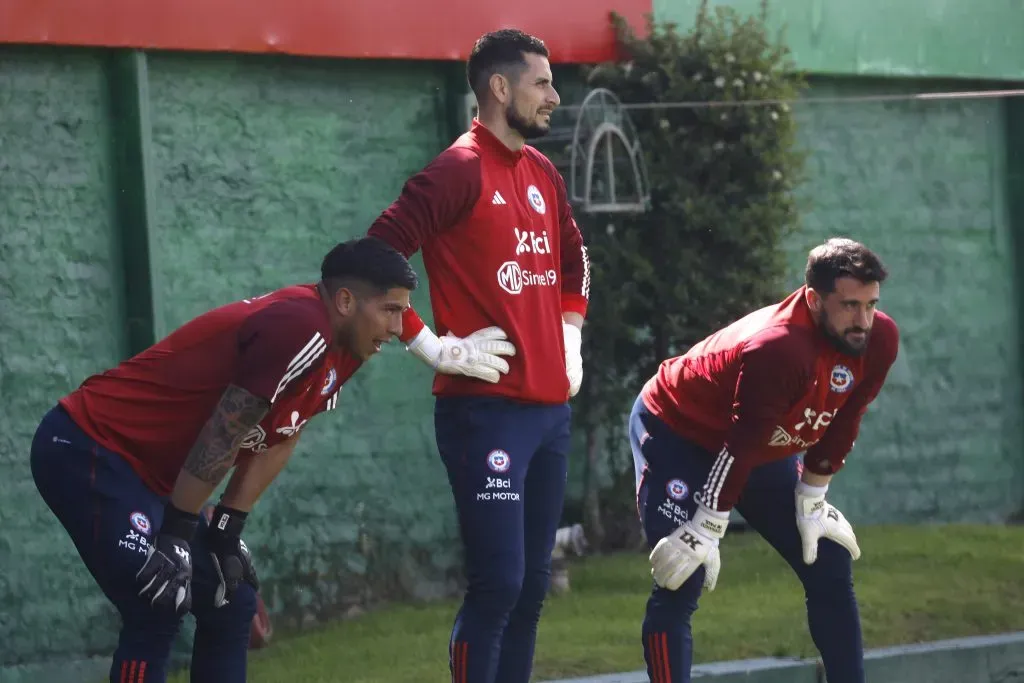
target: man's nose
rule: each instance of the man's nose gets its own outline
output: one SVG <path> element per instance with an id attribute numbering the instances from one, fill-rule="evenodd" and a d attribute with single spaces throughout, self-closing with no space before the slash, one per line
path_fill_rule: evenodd
<path id="1" fill-rule="evenodd" d="M 869 329 L 871 322 L 871 314 L 867 309 L 862 309 L 857 312 L 854 322 L 856 326 L 862 329 Z"/>

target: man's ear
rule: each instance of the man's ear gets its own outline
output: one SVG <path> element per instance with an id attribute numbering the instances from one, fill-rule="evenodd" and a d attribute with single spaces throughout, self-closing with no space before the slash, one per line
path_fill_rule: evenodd
<path id="1" fill-rule="evenodd" d="M 819 313 L 822 306 L 822 298 L 818 292 L 812 288 L 808 287 L 805 292 L 805 300 L 809 308 L 815 313 Z"/>
<path id="2" fill-rule="evenodd" d="M 488 83 L 491 93 L 495 100 L 502 104 L 507 104 L 511 94 L 511 84 L 509 80 L 505 75 L 498 73 L 494 73 L 489 78 Z"/>
<path id="3" fill-rule="evenodd" d="M 351 315 L 354 311 L 356 307 L 356 299 L 354 293 L 349 289 L 345 287 L 341 287 L 335 292 L 334 300 L 336 308 L 341 315 L 346 316 Z"/>

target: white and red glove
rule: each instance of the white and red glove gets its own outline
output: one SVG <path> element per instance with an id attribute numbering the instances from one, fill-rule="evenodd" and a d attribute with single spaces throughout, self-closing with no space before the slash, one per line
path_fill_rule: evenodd
<path id="1" fill-rule="evenodd" d="M 569 397 L 575 396 L 580 388 L 583 376 L 583 363 L 581 353 L 582 338 L 580 328 L 566 322 L 562 322 L 565 347 L 565 354 L 566 370 L 569 383 Z"/>
<path id="2" fill-rule="evenodd" d="M 499 327 L 489 327 L 476 331 L 464 338 L 457 337 L 449 333 L 439 338 L 426 326 L 407 344 L 407 349 L 439 373 L 453 375 L 464 375 L 492 383 L 498 383 L 501 374 L 507 374 L 510 365 L 500 356 L 514 356 L 516 352 L 515 346 L 507 340 L 507 334 Z"/>
<path id="3" fill-rule="evenodd" d="M 719 550 L 719 540 L 724 537 L 729 521 L 729 513 L 713 510 L 698 502 L 698 508 L 694 516 L 671 534 L 659 540 L 650 555 L 652 577 L 659 586 L 674 591 L 684 584 L 702 564 L 705 568 L 704 588 L 711 592 L 715 589 L 721 565 Z"/>
<path id="4" fill-rule="evenodd" d="M 796 521 L 803 548 L 803 557 L 805 564 L 812 564 L 817 560 L 819 539 L 824 538 L 830 539 L 848 550 L 854 560 L 859 559 L 861 552 L 851 525 L 837 508 L 826 502 L 825 496 L 829 486 L 815 487 L 799 481 L 795 490 L 796 502 Z"/>

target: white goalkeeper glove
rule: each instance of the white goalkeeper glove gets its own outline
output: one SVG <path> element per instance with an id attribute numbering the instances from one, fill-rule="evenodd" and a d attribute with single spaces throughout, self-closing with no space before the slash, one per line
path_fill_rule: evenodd
<path id="1" fill-rule="evenodd" d="M 704 588 L 709 591 L 715 590 L 721 565 L 719 550 L 719 540 L 724 537 L 729 521 L 729 513 L 712 510 L 698 502 L 698 508 L 692 520 L 686 522 L 671 534 L 660 540 L 650 554 L 651 574 L 657 584 L 669 590 L 676 590 L 685 583 L 702 563 L 705 568 Z"/>
<path id="2" fill-rule="evenodd" d="M 803 557 L 805 564 L 812 564 L 817 560 L 819 539 L 824 538 L 830 539 L 848 550 L 853 560 L 857 560 L 861 554 L 852 526 L 838 509 L 825 501 L 825 495 L 829 486 L 815 487 L 800 481 L 795 489 L 796 503 L 796 521 L 803 548 Z"/>
<path id="3" fill-rule="evenodd" d="M 565 345 L 565 355 L 566 369 L 569 382 L 569 397 L 575 396 L 580 388 L 583 376 L 583 363 L 581 353 L 581 329 L 563 321 L 563 333 Z"/>
<path id="4" fill-rule="evenodd" d="M 463 375 L 494 383 L 499 382 L 500 374 L 508 373 L 509 365 L 501 356 L 514 356 L 516 352 L 515 346 L 507 340 L 505 332 L 500 327 L 489 327 L 476 331 L 464 338 L 457 337 L 449 333 L 439 338 L 428 327 L 424 327 L 407 345 L 407 349 L 439 373 L 453 375 Z"/>

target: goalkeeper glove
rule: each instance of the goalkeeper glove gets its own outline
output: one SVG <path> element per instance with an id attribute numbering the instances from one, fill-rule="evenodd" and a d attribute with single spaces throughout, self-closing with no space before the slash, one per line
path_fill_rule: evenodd
<path id="1" fill-rule="evenodd" d="M 575 396 L 580 388 L 583 376 L 583 363 L 581 353 L 581 329 L 563 321 L 563 333 L 565 345 L 565 358 L 567 375 L 569 382 L 569 397 Z"/>
<path id="2" fill-rule="evenodd" d="M 191 550 L 189 545 L 199 521 L 198 516 L 178 509 L 167 501 L 160 530 L 150 544 L 144 564 L 136 574 L 136 581 L 140 588 L 138 595 L 157 609 L 170 609 L 179 617 L 190 611 L 192 600 L 191 586 L 192 574 Z"/>
<path id="3" fill-rule="evenodd" d="M 242 581 L 250 584 L 254 590 L 259 590 L 259 582 L 254 568 L 249 550 L 240 535 L 248 514 L 219 504 L 214 510 L 207 532 L 206 538 L 214 568 L 218 578 L 218 583 L 214 597 L 214 606 L 218 608 L 228 603 Z"/>
<path id="4" fill-rule="evenodd" d="M 803 548 L 803 557 L 805 564 L 812 564 L 817 560 L 819 539 L 824 538 L 830 539 L 848 550 L 855 561 L 861 554 L 852 527 L 839 510 L 825 501 L 825 495 L 829 486 L 815 487 L 799 481 L 795 490 L 796 504 L 796 521 Z"/>
<path id="5" fill-rule="evenodd" d="M 501 356 L 514 356 L 516 352 L 515 346 L 507 340 L 505 332 L 500 327 L 489 327 L 476 331 L 464 338 L 457 337 L 449 333 L 439 338 L 426 326 L 407 344 L 407 349 L 438 372 L 444 374 L 469 376 L 496 384 L 500 378 L 499 373 L 506 374 L 510 366 Z"/>
<path id="6" fill-rule="evenodd" d="M 698 501 L 698 507 L 694 517 L 657 543 L 650 556 L 653 578 L 658 585 L 673 591 L 683 585 L 702 563 L 705 568 L 704 588 L 712 592 L 716 586 L 721 564 L 718 546 L 725 533 L 729 520 L 729 513 L 712 510 Z"/>

